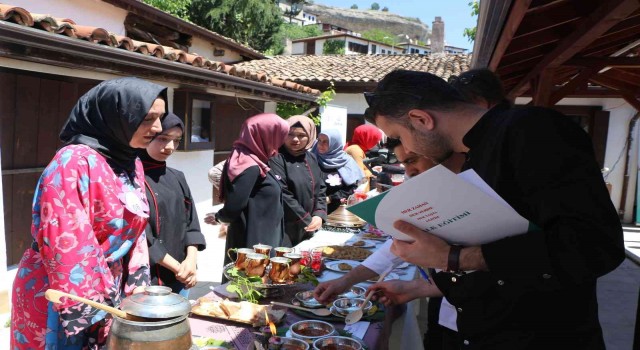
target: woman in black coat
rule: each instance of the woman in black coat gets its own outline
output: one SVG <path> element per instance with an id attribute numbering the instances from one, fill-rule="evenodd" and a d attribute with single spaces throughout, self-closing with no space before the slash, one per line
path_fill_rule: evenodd
<path id="1" fill-rule="evenodd" d="M 272 158 L 269 163 L 273 172 L 279 180 L 283 190 L 285 233 L 285 241 L 290 239 L 290 245 L 295 246 L 304 240 L 312 237 L 314 232 L 320 228 L 327 217 L 326 202 L 326 190 L 322 172 L 319 167 L 315 156 L 308 151 L 314 143 L 316 136 L 315 124 L 311 119 L 305 116 L 292 116 L 287 121 L 291 127 L 284 144 L 280 149 L 280 153 Z"/>
<path id="2" fill-rule="evenodd" d="M 197 279 L 196 270 L 197 252 L 205 249 L 206 241 L 200 229 L 197 213 L 189 187 L 182 172 L 166 166 L 166 161 L 175 150 L 182 139 L 184 126 L 179 117 L 169 112 L 162 122 L 162 132 L 156 136 L 146 150 L 139 153 L 144 167 L 146 193 L 150 208 L 150 216 L 146 231 L 149 252 L 151 283 L 155 285 L 164 285 L 170 287 L 172 291 L 187 297 L 189 288 L 195 286 Z"/>
<path id="3" fill-rule="evenodd" d="M 226 250 L 233 248 L 250 248 L 254 245 L 261 243 L 276 247 L 282 245 L 284 236 L 283 222 L 282 190 L 278 181 L 267 164 L 270 157 L 276 154 L 279 147 L 283 144 L 289 129 L 287 122 L 275 114 L 259 114 L 246 120 L 241 127 L 240 137 L 234 142 L 232 150 L 223 170 L 221 185 L 221 200 L 224 204 L 223 208 L 215 214 L 216 221 L 228 224 L 226 243 Z M 230 258 L 226 255 L 225 264 L 230 263 Z"/>

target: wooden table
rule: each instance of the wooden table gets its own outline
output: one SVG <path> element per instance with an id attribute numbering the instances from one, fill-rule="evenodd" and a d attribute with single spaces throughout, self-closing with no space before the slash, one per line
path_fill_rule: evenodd
<path id="1" fill-rule="evenodd" d="M 189 319 L 193 336 L 211 337 L 215 339 L 233 342 L 238 350 L 251 349 L 255 334 L 258 330 L 250 326 L 238 323 L 193 315 Z M 398 319 L 402 320 L 401 329 L 393 332 L 406 333 L 406 329 L 417 329 L 417 325 L 414 312 L 405 313 L 406 305 L 387 308 L 383 321 L 371 322 L 363 338 L 364 343 L 371 349 L 382 350 L 388 349 L 394 322 Z M 296 248 L 297 250 L 306 249 L 327 245 L 340 245 L 354 238 L 354 234 L 325 231 L 318 231 L 312 239 L 300 243 Z M 310 290 L 314 288 L 312 284 L 304 284 L 284 289 L 284 295 L 272 298 L 261 299 L 260 304 L 268 304 L 272 301 L 290 303 L 298 291 Z M 304 318 L 291 311 L 287 311 L 284 321 L 279 327 L 288 326 Z M 415 267 L 411 266 L 404 270 L 399 279 L 409 280 L 415 278 L 416 272 Z M 320 281 L 326 281 L 340 277 L 341 273 L 325 270 L 319 278 Z M 409 344 L 422 343 L 419 334 L 417 339 L 406 339 L 406 334 L 399 334 L 398 338 L 408 341 L 408 343 L 403 342 L 402 348 Z M 207 297 L 220 298 L 224 288 L 224 284 L 215 289 L 221 293 L 211 293 Z M 330 322 L 338 329 L 344 328 L 344 322 Z M 416 338 L 415 331 L 409 338 Z M 361 286 L 367 287 L 370 283 L 365 283 Z"/>

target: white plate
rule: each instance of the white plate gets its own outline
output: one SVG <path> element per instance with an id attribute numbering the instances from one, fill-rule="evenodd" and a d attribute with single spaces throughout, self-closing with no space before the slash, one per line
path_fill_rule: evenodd
<path id="1" fill-rule="evenodd" d="M 325 263 L 325 267 L 329 270 L 336 272 L 345 273 L 347 273 L 352 270 L 342 270 L 338 267 L 340 263 L 344 263 L 349 265 L 353 268 L 352 269 L 360 265 L 360 262 L 355 261 L 351 260 L 337 260 L 333 261 L 328 261 Z"/>
<path id="2" fill-rule="evenodd" d="M 385 277 L 384 281 L 395 280 L 395 279 L 399 279 L 399 275 L 393 272 L 391 272 Z M 367 280 L 367 282 L 369 282 L 376 283 L 379 276 L 378 278 Z"/>
<path id="3" fill-rule="evenodd" d="M 362 239 L 358 239 L 358 240 L 351 242 L 346 243 L 345 245 L 348 246 L 356 247 L 361 248 L 372 248 L 376 247 L 376 242 L 369 240 Z M 362 241 L 366 244 L 359 246 L 353 244 L 359 241 Z"/>

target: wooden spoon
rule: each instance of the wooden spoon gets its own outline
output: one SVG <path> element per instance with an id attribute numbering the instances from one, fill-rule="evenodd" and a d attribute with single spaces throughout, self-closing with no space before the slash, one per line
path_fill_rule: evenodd
<path id="1" fill-rule="evenodd" d="M 137 316 L 129 314 L 122 310 L 88 299 L 53 289 L 48 289 L 45 293 L 45 298 L 50 301 L 54 303 L 61 303 L 60 297 L 66 297 L 73 300 L 78 301 L 91 306 L 97 309 L 105 311 L 120 318 L 129 320 L 134 321 L 147 321 L 147 318 Z"/>
<path id="2" fill-rule="evenodd" d="M 273 305 L 284 306 L 284 307 L 297 309 L 308 312 L 312 313 L 319 316 L 327 316 L 331 315 L 331 311 L 330 310 L 325 308 L 321 309 L 311 309 L 289 304 L 277 302 L 272 301 L 271 304 Z"/>
<path id="3" fill-rule="evenodd" d="M 366 297 L 360 308 L 357 310 L 348 314 L 345 318 L 345 323 L 348 325 L 358 322 L 363 316 L 363 309 L 370 300 L 375 292 L 371 291 Z M 397 266 L 397 264 L 390 267 L 386 270 L 380 275 L 378 280 L 376 283 L 382 282 L 387 275 Z"/>

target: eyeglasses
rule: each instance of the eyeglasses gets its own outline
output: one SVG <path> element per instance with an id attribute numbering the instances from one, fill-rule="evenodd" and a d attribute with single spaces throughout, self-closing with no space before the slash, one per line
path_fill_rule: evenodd
<path id="1" fill-rule="evenodd" d="M 471 83 L 473 80 L 475 76 L 475 74 L 472 74 L 464 76 L 460 77 L 460 76 L 453 75 L 448 78 L 448 83 L 453 85 L 459 83 L 463 85 L 467 85 Z"/>
<path id="2" fill-rule="evenodd" d="M 413 97 L 420 100 L 422 99 L 422 96 L 415 94 L 407 92 L 399 91 L 384 91 L 380 92 L 364 92 L 364 96 L 367 103 L 371 108 L 375 103 L 377 98 L 383 96 L 400 95 L 404 95 Z"/>

